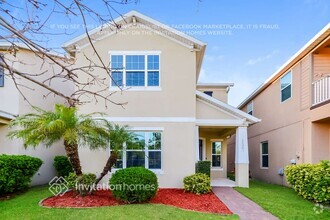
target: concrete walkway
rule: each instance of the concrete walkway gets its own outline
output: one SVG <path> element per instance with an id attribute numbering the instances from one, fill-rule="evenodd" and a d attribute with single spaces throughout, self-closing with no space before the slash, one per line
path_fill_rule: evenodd
<path id="1" fill-rule="evenodd" d="M 211 186 L 214 187 L 235 187 L 237 186 L 235 182 L 229 179 L 225 178 L 212 178 L 211 181 Z"/>
<path id="2" fill-rule="evenodd" d="M 215 194 L 222 202 L 226 204 L 229 209 L 235 214 L 239 215 L 241 220 L 277 220 L 278 218 L 269 213 L 264 210 L 258 205 L 252 201 L 230 187 L 213 187 L 213 191 Z"/>

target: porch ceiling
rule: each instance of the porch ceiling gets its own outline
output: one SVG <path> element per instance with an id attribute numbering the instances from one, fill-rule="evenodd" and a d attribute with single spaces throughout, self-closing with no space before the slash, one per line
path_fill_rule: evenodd
<path id="1" fill-rule="evenodd" d="M 236 129 L 235 127 L 210 127 L 207 126 L 203 127 L 199 127 L 199 132 L 202 133 L 208 133 L 217 137 L 222 138 L 227 138 L 225 137 L 230 136 L 235 133 Z"/>
<path id="2" fill-rule="evenodd" d="M 0 127 L 1 125 L 5 125 L 9 124 L 10 120 L 9 119 L 1 118 L 0 116 Z"/>
<path id="3" fill-rule="evenodd" d="M 5 125 L 9 124 L 11 120 L 15 118 L 15 116 L 13 114 L 0 110 L 0 125 Z"/>

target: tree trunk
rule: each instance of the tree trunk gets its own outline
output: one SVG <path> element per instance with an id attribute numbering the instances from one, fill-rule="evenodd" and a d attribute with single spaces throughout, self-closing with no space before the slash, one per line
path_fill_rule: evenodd
<path id="1" fill-rule="evenodd" d="M 110 171 L 111 171 L 112 166 L 113 167 L 117 160 L 117 152 L 111 151 L 111 154 L 107 161 L 107 162 L 103 169 L 102 174 L 101 172 L 99 179 L 98 177 L 95 183 L 96 184 L 98 184 L 106 174 Z"/>
<path id="2" fill-rule="evenodd" d="M 69 144 L 65 141 L 64 140 L 64 144 L 66 152 L 66 153 L 71 163 L 75 173 L 78 176 L 82 175 L 82 171 L 79 157 L 78 150 L 78 145 L 76 144 Z"/>

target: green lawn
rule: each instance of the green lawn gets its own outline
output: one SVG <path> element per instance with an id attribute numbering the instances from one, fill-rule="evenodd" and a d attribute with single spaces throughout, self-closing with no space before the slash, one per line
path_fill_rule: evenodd
<path id="1" fill-rule="evenodd" d="M 224 216 L 213 214 L 208 214 L 182 210 L 177 208 L 163 205 L 150 204 L 136 205 L 127 205 L 110 207 L 92 208 L 81 209 L 57 208 L 58 209 L 39 207 L 38 202 L 42 199 L 48 197 L 51 195 L 47 187 L 36 187 L 23 194 L 9 200 L 0 201 L 0 219 L 114 219 L 118 220 L 125 219 L 172 219 L 206 219 L 210 220 L 215 219 L 238 219 L 237 215 L 228 216 Z"/>
<path id="2" fill-rule="evenodd" d="M 325 209 L 322 214 L 316 214 L 313 209 L 315 204 L 306 200 L 299 196 L 290 188 L 285 187 L 277 185 L 269 184 L 257 181 L 250 181 L 250 188 L 234 188 L 239 192 L 249 198 L 274 215 L 284 220 L 286 219 L 289 220 L 297 219 L 301 220 L 308 219 L 315 219 L 319 220 L 326 219 L 330 219 L 330 214 L 329 210 Z"/>

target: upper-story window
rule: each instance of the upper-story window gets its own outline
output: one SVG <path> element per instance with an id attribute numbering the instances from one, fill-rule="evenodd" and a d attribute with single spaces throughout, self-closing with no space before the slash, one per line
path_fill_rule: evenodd
<path id="1" fill-rule="evenodd" d="M 114 87 L 118 86 L 123 87 L 160 87 L 160 55 L 158 54 L 146 53 L 148 54 L 138 53 L 131 53 L 129 52 L 125 53 L 123 52 L 118 54 L 114 53 L 111 54 L 111 69 L 112 79 L 111 86 Z"/>
<path id="2" fill-rule="evenodd" d="M 291 98 L 292 94 L 292 75 L 291 71 L 287 73 L 280 79 L 281 89 L 281 102 L 283 102 L 290 98 Z"/>
<path id="3" fill-rule="evenodd" d="M 212 97 L 213 95 L 213 91 L 204 91 L 204 94 L 206 94 Z"/>
<path id="4" fill-rule="evenodd" d="M 1 65 L 0 68 L 0 87 L 4 87 L 5 76 L 4 71 L 4 69 Z M 2 60 L 4 57 L 4 55 L 2 54 L 0 54 L 0 62 L 2 62 Z"/>
<path id="5" fill-rule="evenodd" d="M 253 102 L 251 101 L 247 106 L 247 113 L 251 115 L 253 115 Z"/>

